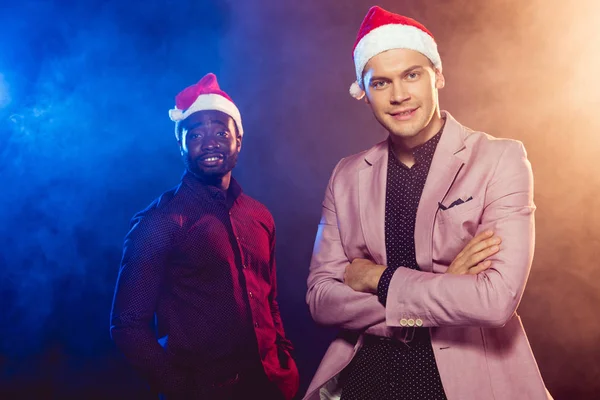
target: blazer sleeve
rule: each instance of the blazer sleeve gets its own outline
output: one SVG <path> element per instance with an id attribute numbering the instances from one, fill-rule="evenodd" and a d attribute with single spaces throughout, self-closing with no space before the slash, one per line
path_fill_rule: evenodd
<path id="1" fill-rule="evenodd" d="M 346 267 L 350 262 L 345 252 L 340 236 L 334 189 L 336 177 L 343 160 L 338 163 L 333 172 L 326 190 L 322 208 L 322 215 L 315 241 L 308 279 L 308 290 L 306 298 L 313 319 L 319 324 L 351 330 L 365 330 L 370 327 L 385 322 L 385 308 L 373 294 L 363 293 L 355 291 L 343 282 L 343 276 Z"/>
<path id="2" fill-rule="evenodd" d="M 505 325 L 514 313 L 521 299 L 529 273 L 534 253 L 534 226 L 533 175 L 524 147 L 521 142 L 511 141 L 505 147 L 486 190 L 483 214 L 477 233 L 490 229 L 503 239 L 500 251 L 491 258 L 492 264 L 489 269 L 477 275 L 437 274 L 398 267 L 392 278 L 389 288 L 386 307 L 386 324 L 391 327 L 399 327 L 402 319 L 420 319 L 423 327 L 448 326 L 473 326 L 500 327 Z"/>

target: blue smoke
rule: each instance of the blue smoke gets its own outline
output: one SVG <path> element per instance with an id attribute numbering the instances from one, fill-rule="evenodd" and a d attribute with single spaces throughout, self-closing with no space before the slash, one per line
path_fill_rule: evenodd
<path id="1" fill-rule="evenodd" d="M 0 352 L 6 359 L 4 375 L 14 372 L 19 360 L 26 360 L 53 346 L 65 354 L 98 355 L 109 347 L 108 316 L 127 222 L 135 211 L 144 207 L 154 196 L 176 183 L 182 169 L 167 113 L 178 90 L 194 82 L 208 71 L 219 72 L 219 39 L 228 28 L 228 8 L 219 1 L 183 1 L 123 2 L 119 0 L 64 3 L 32 0 L 2 4 L 0 40 L 0 174 L 3 184 L 0 194 L 0 297 L 3 303 L 0 318 Z"/>

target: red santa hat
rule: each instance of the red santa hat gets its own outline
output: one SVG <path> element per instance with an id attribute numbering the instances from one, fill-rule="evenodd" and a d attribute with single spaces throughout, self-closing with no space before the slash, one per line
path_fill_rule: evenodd
<path id="1" fill-rule="evenodd" d="M 353 56 L 357 79 L 351 86 L 350 93 L 354 98 L 361 99 L 364 95 L 364 88 L 362 76 L 364 68 L 369 60 L 376 55 L 385 51 L 393 49 L 408 49 L 417 51 L 429 58 L 435 67 L 441 71 L 442 64 L 433 35 L 425 26 L 410 18 L 387 11 L 377 6 L 370 8 L 362 23 L 357 35 L 353 50 Z"/>
<path id="2" fill-rule="evenodd" d="M 216 76 L 212 73 L 208 73 L 197 83 L 182 90 L 175 98 L 176 105 L 174 109 L 169 110 L 170 119 L 178 124 L 180 122 L 195 112 L 206 110 L 215 110 L 220 111 L 230 116 L 235 122 L 240 136 L 243 136 L 243 130 L 240 112 L 232 100 L 225 92 L 220 89 Z M 176 128 L 176 135 L 179 140 L 178 131 Z"/>

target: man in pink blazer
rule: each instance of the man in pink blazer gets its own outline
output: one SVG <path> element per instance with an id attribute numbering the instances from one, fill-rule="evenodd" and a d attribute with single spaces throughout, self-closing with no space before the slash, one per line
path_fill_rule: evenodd
<path id="1" fill-rule="evenodd" d="M 352 96 L 366 99 L 379 123 L 389 131 L 389 138 L 366 151 L 341 160 L 334 169 L 326 192 L 309 275 L 307 301 L 315 322 L 342 330 L 327 350 L 304 399 L 358 399 L 541 400 L 549 397 L 516 310 L 524 291 L 534 252 L 534 224 L 533 177 L 524 147 L 519 141 L 500 139 L 464 127 L 438 106 L 438 90 L 444 87 L 441 61 L 432 34 L 417 21 L 373 7 L 363 21 L 353 51 L 357 80 L 351 87 Z"/>

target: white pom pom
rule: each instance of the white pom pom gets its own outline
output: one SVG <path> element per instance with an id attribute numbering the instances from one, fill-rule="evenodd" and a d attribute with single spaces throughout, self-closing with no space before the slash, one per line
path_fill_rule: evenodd
<path id="1" fill-rule="evenodd" d="M 360 100 L 365 96 L 365 94 L 364 90 L 360 88 L 360 87 L 357 81 L 353 82 L 349 90 L 350 95 L 355 98 L 355 99 Z"/>
<path id="2" fill-rule="evenodd" d="M 179 121 L 183 119 L 183 112 L 180 110 L 176 108 L 174 109 L 169 110 L 169 116 L 171 120 L 171 121 L 175 122 Z"/>

